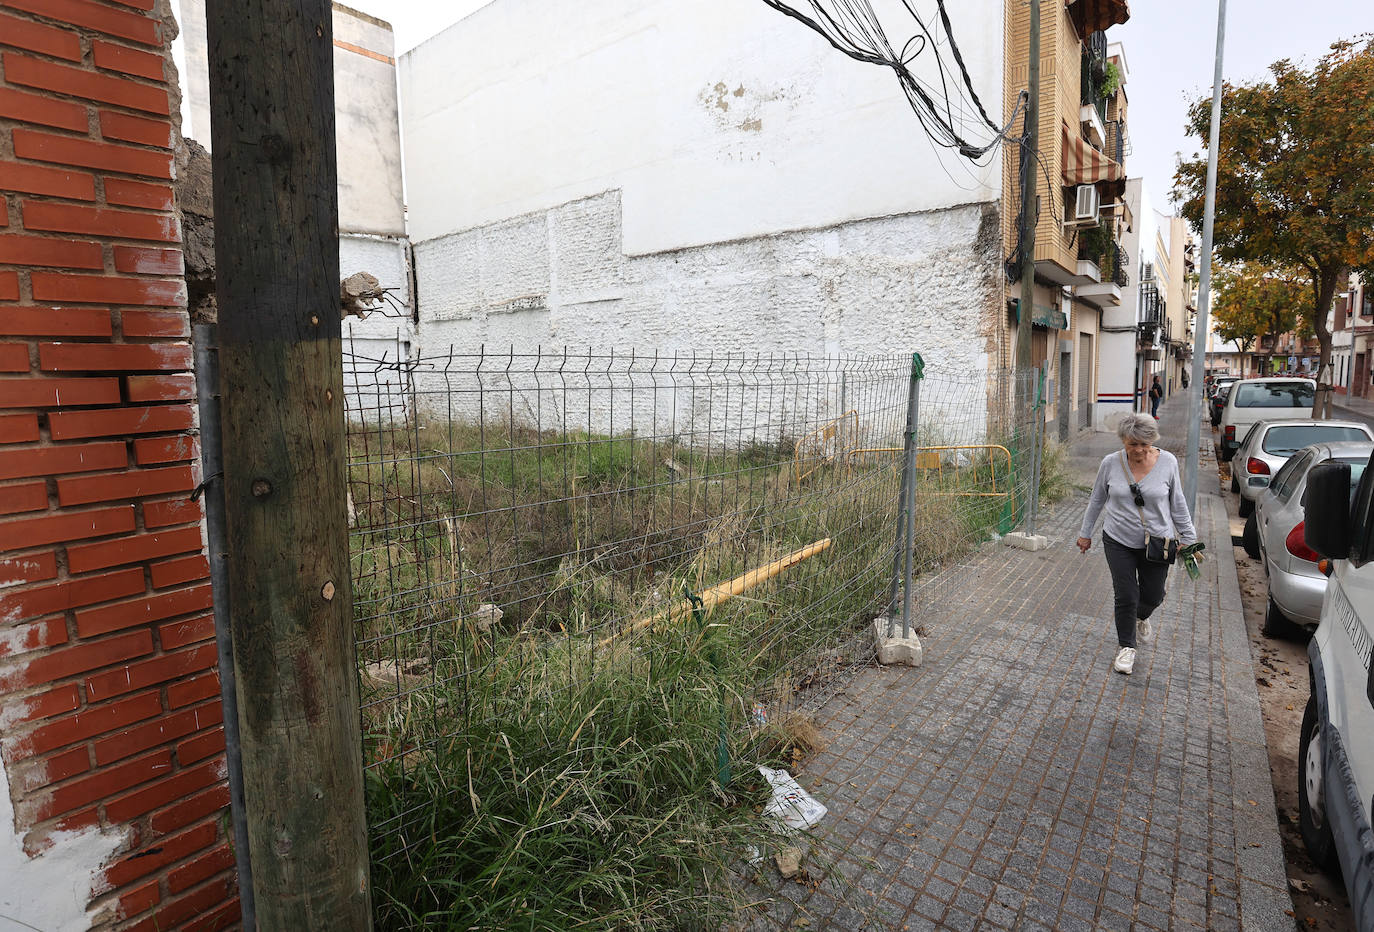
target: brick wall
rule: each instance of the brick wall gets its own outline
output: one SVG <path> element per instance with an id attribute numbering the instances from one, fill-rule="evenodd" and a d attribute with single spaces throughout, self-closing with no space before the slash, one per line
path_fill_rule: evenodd
<path id="1" fill-rule="evenodd" d="M 64 905 L 89 926 L 122 929 L 218 929 L 237 922 L 233 862 L 220 817 L 227 804 L 210 592 L 199 505 L 187 499 L 199 480 L 186 294 L 173 192 L 176 94 L 168 49 L 173 32 L 165 0 L 0 0 L 0 761 L 14 825 L 0 826 L 0 845 L 22 846 L 23 867 L 40 878 L 44 862 L 69 864 L 76 847 L 103 852 L 90 871 L 87 901 Z M 37 885 L 3 901 L 12 911 L 16 895 L 40 918 L 63 908 L 60 890 Z"/>

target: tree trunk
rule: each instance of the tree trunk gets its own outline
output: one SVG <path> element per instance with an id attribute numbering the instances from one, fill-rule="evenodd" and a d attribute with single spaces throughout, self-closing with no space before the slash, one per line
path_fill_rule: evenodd
<path id="1" fill-rule="evenodd" d="M 1315 278 L 1314 287 L 1316 303 L 1313 312 L 1313 326 L 1319 345 L 1318 381 L 1312 416 L 1317 419 L 1328 419 L 1332 418 L 1333 390 L 1331 375 L 1332 336 L 1327 323 L 1327 311 L 1331 306 L 1342 269 L 1323 267 Z"/>

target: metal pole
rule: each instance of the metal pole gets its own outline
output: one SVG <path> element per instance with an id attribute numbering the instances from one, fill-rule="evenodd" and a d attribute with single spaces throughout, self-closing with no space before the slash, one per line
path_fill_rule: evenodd
<path id="1" fill-rule="evenodd" d="M 225 522 L 218 355 L 215 324 L 200 323 L 194 329 L 195 373 L 199 414 L 204 503 L 221 694 L 232 829 L 238 881 L 242 929 L 257 929 L 242 770 L 237 697 L 228 599 L 227 552 Z"/>
<path id="2" fill-rule="evenodd" d="M 1209 329 L 1209 307 L 1217 167 L 1223 83 L 1223 54 L 1225 27 L 1226 0 L 1218 0 L 1217 36 L 1204 211 L 1203 238 L 1200 254 L 1200 273 L 1198 307 L 1195 323 L 1193 370 L 1189 391 L 1188 412 L 1189 420 L 1185 472 L 1185 499 L 1190 510 L 1195 516 L 1198 485 L 1201 407 L 1202 402 L 1201 387 L 1204 379 L 1207 336 Z"/>
<path id="3" fill-rule="evenodd" d="M 903 639 L 910 638 L 912 606 L 912 568 L 914 544 L 914 513 L 916 446 L 919 412 L 919 386 L 923 373 L 923 363 L 918 353 L 913 352 L 909 410 L 908 433 L 906 444 L 906 464 L 907 482 L 904 554 L 902 624 Z"/>
<path id="4" fill-rule="evenodd" d="M 904 456 L 898 504 L 898 516 L 894 547 L 893 568 L 887 606 L 888 627 L 887 634 L 889 638 L 895 635 L 895 618 L 899 581 L 904 568 L 910 562 L 903 559 L 904 546 L 913 535 L 908 533 L 907 526 L 910 520 L 911 500 L 914 494 L 914 455 L 919 397 L 919 381 L 922 369 L 918 352 L 913 357 L 910 379 L 904 445 Z M 903 586 L 904 598 L 907 590 Z"/>
<path id="5" fill-rule="evenodd" d="M 1036 223 L 1035 208 L 1037 187 L 1035 169 L 1039 138 L 1040 26 L 1040 0 L 1030 0 L 1028 83 L 1028 95 L 1026 115 L 1026 137 L 1022 154 L 1021 191 L 1021 213 L 1022 253 L 1020 257 L 1021 290 L 1019 301 L 1014 366 L 1022 370 L 1031 368 L 1031 343 L 1034 290 L 1034 248 Z M 1019 406 L 1024 406 L 1026 398 L 1018 399 Z"/>
<path id="6" fill-rule="evenodd" d="M 1031 438 L 1031 467 L 1028 514 L 1026 532 L 1029 536 L 1035 534 L 1038 511 L 1038 494 L 1045 429 L 1042 407 L 1044 403 L 1044 376 L 1049 364 L 1045 363 L 1043 368 L 1038 366 L 1033 370 L 1036 381 L 1032 411 Z"/>

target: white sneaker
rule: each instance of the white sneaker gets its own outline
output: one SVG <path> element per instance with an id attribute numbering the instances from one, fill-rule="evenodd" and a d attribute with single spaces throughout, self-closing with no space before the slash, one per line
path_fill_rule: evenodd
<path id="1" fill-rule="evenodd" d="M 1149 619 L 1139 619 L 1137 623 L 1137 634 L 1139 639 L 1143 641 L 1148 641 L 1152 639 L 1153 631 Z"/>
<path id="2" fill-rule="evenodd" d="M 1126 647 L 1121 647 L 1117 654 L 1113 666 L 1115 671 L 1128 675 L 1132 674 L 1136 651 L 1134 648 Z"/>

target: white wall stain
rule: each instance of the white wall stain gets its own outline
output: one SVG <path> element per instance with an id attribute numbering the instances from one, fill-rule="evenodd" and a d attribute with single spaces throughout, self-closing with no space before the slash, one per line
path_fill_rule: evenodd
<path id="1" fill-rule="evenodd" d="M 77 832 L 51 832 L 40 840 L 41 852 L 33 856 L 26 853 L 24 837 L 16 831 L 14 809 L 10 795 L 10 782 L 4 764 L 0 759 L 0 928 L 10 928 L 9 923 L 21 923 L 44 932 L 85 932 L 97 921 L 96 911 L 88 908 L 102 868 L 127 843 L 127 830 L 103 831 L 95 828 Z"/>

